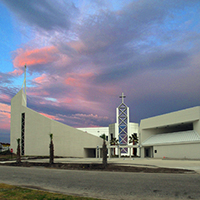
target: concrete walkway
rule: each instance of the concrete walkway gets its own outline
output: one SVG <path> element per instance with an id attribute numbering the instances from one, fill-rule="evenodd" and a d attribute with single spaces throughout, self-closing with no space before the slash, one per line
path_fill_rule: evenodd
<path id="1" fill-rule="evenodd" d="M 195 172 L 200 173 L 200 160 L 180 160 L 164 159 L 144 158 L 108 158 L 108 163 L 112 163 L 120 165 L 134 166 L 143 167 L 159 167 L 172 168 L 187 169 L 197 171 Z M 54 161 L 56 163 L 102 163 L 102 158 L 55 158 Z M 49 162 L 49 159 L 31 159 L 33 160 L 28 160 L 28 162 Z"/>

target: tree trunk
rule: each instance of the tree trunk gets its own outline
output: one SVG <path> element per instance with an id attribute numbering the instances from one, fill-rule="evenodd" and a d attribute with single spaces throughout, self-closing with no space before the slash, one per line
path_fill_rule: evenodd
<path id="1" fill-rule="evenodd" d="M 54 162 L 54 146 L 52 141 L 51 139 L 50 146 L 50 164 L 53 164 Z"/>
<path id="2" fill-rule="evenodd" d="M 17 163 L 21 163 L 21 158 L 20 145 L 20 140 L 18 141 L 17 152 L 17 161 L 16 159 Z"/>
<path id="3" fill-rule="evenodd" d="M 104 139 L 103 144 L 103 150 L 102 148 L 103 152 L 103 167 L 106 168 L 107 166 L 107 147 Z"/>

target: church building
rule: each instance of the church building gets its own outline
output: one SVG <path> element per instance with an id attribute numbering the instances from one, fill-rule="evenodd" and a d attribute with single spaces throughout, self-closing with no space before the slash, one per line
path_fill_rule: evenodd
<path id="1" fill-rule="evenodd" d="M 37 112 L 27 107 L 26 86 L 26 70 L 25 68 L 24 78 L 24 82 L 20 91 L 12 98 L 11 103 L 11 120 L 10 141 L 11 145 L 10 148 L 13 149 L 13 152 L 16 153 L 17 147 L 17 139 L 20 139 L 21 153 L 23 155 L 30 155 L 45 156 L 49 155 L 50 134 L 53 134 L 54 152 L 54 156 L 75 157 L 96 157 L 96 148 L 97 146 L 101 147 L 103 143 L 103 139 L 101 138 L 74 128 L 53 120 L 44 116 Z"/>
<path id="2" fill-rule="evenodd" d="M 200 159 L 200 106 L 194 107 L 141 120 L 140 125 L 130 122 L 129 115 L 129 108 L 124 101 L 125 95 L 123 94 L 119 97 L 123 100 L 116 109 L 116 123 L 108 125 L 110 127 L 83 128 L 77 129 L 53 120 L 44 116 L 37 112 L 27 107 L 26 86 L 26 68 L 25 66 L 24 81 L 21 90 L 11 99 L 11 114 L 10 147 L 16 154 L 17 146 L 17 139 L 20 139 L 21 151 L 21 155 L 30 155 L 45 156 L 49 155 L 50 134 L 53 134 L 54 150 L 55 156 L 72 157 L 95 157 L 101 153 L 99 153 L 103 143 L 103 139 L 100 136 L 104 133 L 108 138 L 107 142 L 108 154 L 109 157 L 118 155 L 118 157 L 125 156 L 131 156 L 133 155 L 142 157 L 159 158 L 190 159 Z"/>

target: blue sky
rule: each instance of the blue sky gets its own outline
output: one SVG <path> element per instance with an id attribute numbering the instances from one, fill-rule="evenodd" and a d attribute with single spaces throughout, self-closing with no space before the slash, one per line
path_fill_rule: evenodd
<path id="1" fill-rule="evenodd" d="M 1 71 L 3 72 L 7 72 L 11 71 L 13 67 L 12 65 L 12 61 L 11 57 L 10 52 L 14 51 L 17 47 L 17 41 L 19 41 L 14 38 L 16 32 L 12 24 L 12 19 L 9 12 L 4 5 L 0 4 L 1 17 L 0 20 L 1 27 L 0 34 L 1 39 L 0 42 L 0 51 L 2 56 L 1 56 L 0 60 L 2 64 L 1 67 Z M 8 25 L 9 23 L 9 27 Z"/>
<path id="2" fill-rule="evenodd" d="M 0 10 L 1 14 L 0 25 L 0 113 L 0 141 L 9 143 L 10 123 L 10 100 L 21 88 L 23 80 L 23 70 L 25 63 L 27 67 L 27 83 L 28 107 L 49 117 L 74 127 L 84 127 L 107 126 L 115 121 L 115 109 L 120 103 L 119 95 L 124 92 L 126 96 L 125 102 L 130 108 L 130 121 L 139 123 L 141 119 L 200 105 L 199 83 L 200 77 L 200 4 L 199 0 L 132 0 L 123 1 L 109 0 L 105 1 L 101 0 L 76 0 L 72 1 L 60 0 L 46 0 L 40 1 L 28 0 L 0 0 Z"/>

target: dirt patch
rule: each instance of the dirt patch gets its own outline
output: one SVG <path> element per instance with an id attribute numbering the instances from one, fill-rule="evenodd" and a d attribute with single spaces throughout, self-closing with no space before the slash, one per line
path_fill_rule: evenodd
<path id="1" fill-rule="evenodd" d="M 90 163 L 92 164 L 84 163 L 79 164 L 75 163 L 55 163 L 51 165 L 52 164 L 47 163 L 29 162 L 25 162 L 19 163 L 13 162 L 15 163 L 1 163 L 1 165 L 13 166 L 30 167 L 42 167 L 59 169 L 78 170 L 95 170 L 104 171 L 123 172 L 129 172 L 148 173 L 197 173 L 193 170 L 181 169 L 170 168 L 166 168 L 158 167 L 159 168 L 153 167 L 155 168 L 147 167 L 146 167 L 126 166 L 114 164 L 108 164 L 106 168 L 104 168 L 102 164 Z"/>

